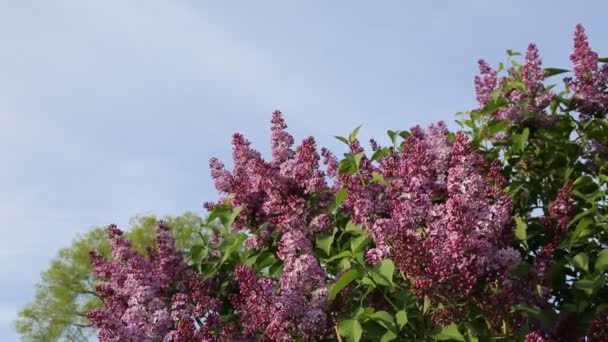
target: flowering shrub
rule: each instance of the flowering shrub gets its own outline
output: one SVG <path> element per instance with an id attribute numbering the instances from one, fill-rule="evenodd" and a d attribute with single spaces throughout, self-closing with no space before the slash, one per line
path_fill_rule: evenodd
<path id="1" fill-rule="evenodd" d="M 543 67 L 537 46 L 530 44 L 521 63 L 516 52 L 508 50 L 509 62 L 494 69 L 485 61 L 479 61 L 480 73 L 474 80 L 479 107 L 460 116 L 461 132 L 451 133 L 443 123 L 401 131 L 388 131 L 390 145 L 382 146 L 373 139 L 369 155 L 357 138 L 359 127 L 347 137 L 338 137 L 348 148 L 341 160 L 326 148 L 318 151 L 313 137 L 305 139 L 296 148 L 280 111 L 272 113 L 271 160 L 265 160 L 240 133 L 233 136 L 233 169 L 228 171 L 218 159 L 210 160 L 211 174 L 221 198 L 204 206 L 210 210 L 203 244 L 193 246 L 184 256 L 175 251 L 166 229 L 161 223 L 157 247 L 146 258 L 132 251 L 115 227 L 109 227 L 114 259 L 108 261 L 93 255 L 99 296 L 105 300 L 105 308 L 89 313 L 103 341 L 212 341 L 429 340 L 484 341 L 492 339 L 527 341 L 608 341 L 608 288 L 605 281 L 608 268 L 608 64 L 591 49 L 583 28 L 578 25 L 575 34 L 572 75 L 563 79 L 563 84 L 546 84 L 553 77 L 570 71 Z"/>

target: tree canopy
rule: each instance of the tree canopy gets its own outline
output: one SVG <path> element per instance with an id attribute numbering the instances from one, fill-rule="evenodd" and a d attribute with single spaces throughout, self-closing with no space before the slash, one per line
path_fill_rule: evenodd
<path id="1" fill-rule="evenodd" d="M 90 263 L 90 252 L 93 251 L 107 257 L 111 256 L 107 231 L 102 227 L 98 227 L 75 239 L 71 246 L 61 249 L 45 271 L 41 275 L 33 301 L 21 309 L 15 326 L 24 341 L 88 341 L 90 337 L 96 335 L 87 316 L 88 312 L 103 305 L 102 300 L 96 295 L 95 280 Z M 131 228 L 125 235 L 132 244 L 134 250 L 144 254 L 156 243 L 155 229 L 159 218 L 152 215 L 135 216 L 130 222 Z M 189 212 L 179 216 L 171 216 L 163 218 L 171 227 L 178 248 L 185 250 L 196 240 L 196 232 L 201 230 L 202 218 L 196 214 Z"/>

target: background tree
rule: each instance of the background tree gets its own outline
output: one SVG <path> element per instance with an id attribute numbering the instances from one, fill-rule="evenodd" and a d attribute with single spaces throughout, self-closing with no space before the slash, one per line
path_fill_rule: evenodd
<path id="1" fill-rule="evenodd" d="M 60 250 L 57 255 L 51 262 L 49 268 L 41 274 L 41 279 L 37 286 L 35 298 L 20 311 L 16 327 L 24 341 L 88 341 L 95 333 L 87 317 L 87 313 L 93 309 L 101 307 L 103 303 L 95 292 L 95 285 L 89 257 L 90 250 L 107 257 L 110 253 L 108 236 L 105 227 L 98 227 L 74 240 L 71 246 Z M 162 220 L 168 223 L 175 238 L 177 248 L 183 250 L 195 243 L 199 243 L 197 232 L 201 230 L 202 218 L 196 214 L 189 212 L 179 216 L 166 217 Z M 158 219 L 155 215 L 135 216 L 130 222 L 131 230 L 124 235 L 132 244 L 134 250 L 144 253 L 155 244 L 156 236 L 155 232 Z"/>

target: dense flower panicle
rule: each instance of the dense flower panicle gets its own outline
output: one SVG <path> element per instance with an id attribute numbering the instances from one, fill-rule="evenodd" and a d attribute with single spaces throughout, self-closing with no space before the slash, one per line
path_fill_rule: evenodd
<path id="1" fill-rule="evenodd" d="M 554 98 L 554 94 L 543 86 L 544 76 L 541 59 L 536 44 L 530 44 L 527 49 L 524 65 L 520 67 L 512 67 L 507 71 L 507 75 L 499 77 L 497 71 L 493 70 L 485 61 L 479 60 L 480 75 L 476 76 L 474 80 L 477 99 L 481 110 L 493 100 L 493 93 L 507 101 L 506 105 L 501 106 L 491 114 L 497 120 L 506 120 L 512 123 L 518 122 L 524 117 L 536 114 L 535 120 L 541 124 L 545 124 L 546 118 L 546 109 Z"/>
<path id="2" fill-rule="evenodd" d="M 286 125 L 280 112 L 274 111 L 272 121 L 271 147 L 273 158 L 271 162 L 265 161 L 258 151 L 251 148 L 249 143 L 241 134 L 235 134 L 233 140 L 233 148 L 234 168 L 231 173 L 218 171 L 220 163 L 212 158 L 212 175 L 217 183 L 227 186 L 218 186 L 235 207 L 239 206 L 243 209 L 235 222 L 235 229 L 247 229 L 267 223 L 269 230 L 287 231 L 294 228 L 312 233 L 330 227 L 327 218 L 318 217 L 324 213 L 333 199 L 331 189 L 327 183 L 325 173 L 319 169 L 320 157 L 316 150 L 314 138 L 306 138 L 296 150 L 292 150 L 293 137 L 286 132 Z M 326 152 L 326 159 L 331 158 Z"/>
<path id="3" fill-rule="evenodd" d="M 480 75 L 476 76 L 474 80 L 475 85 L 476 97 L 479 104 L 481 108 L 490 103 L 491 99 L 491 93 L 494 91 L 498 84 L 497 72 L 490 67 L 488 63 L 484 60 L 479 59 L 478 63 L 479 67 Z"/>
<path id="4" fill-rule="evenodd" d="M 277 254 L 281 260 L 286 261 L 290 261 L 296 257 L 301 254 L 308 254 L 312 253 L 312 243 L 310 239 L 300 230 L 295 230 L 286 232 L 282 235 L 280 243 Z"/>
<path id="5" fill-rule="evenodd" d="M 200 341 L 211 339 L 210 329 L 214 328 L 210 324 L 220 302 L 211 296 L 211 288 L 199 278 L 197 273 L 189 269 L 174 247 L 173 239 L 165 225 L 160 223 L 157 232 L 157 246 L 145 257 L 131 250 L 131 244 L 122 236 L 122 232 L 115 225 L 108 228 L 112 251 L 112 260 L 109 261 L 94 253 L 90 254 L 94 271 L 98 279 L 97 294 L 103 299 L 105 307 L 89 312 L 89 318 L 94 326 L 99 330 L 99 341 L 192 341 L 192 337 Z M 193 320 L 207 318 L 200 327 L 195 328 Z"/>
<path id="6" fill-rule="evenodd" d="M 287 127 L 280 112 L 273 112 L 271 140 L 272 161 L 266 162 L 257 151 L 253 150 L 242 136 L 236 134 L 233 143 L 234 168 L 228 187 L 223 191 L 234 207 L 239 206 L 243 209 L 235 222 L 236 229 L 249 229 L 252 234 L 245 245 L 249 248 L 260 248 L 267 242 L 271 232 L 278 231 L 280 240 L 277 255 L 283 263 L 283 273 L 277 284 L 271 280 L 258 277 L 251 268 L 241 267 L 234 273 L 239 287 L 239 293 L 231 297 L 241 319 L 245 334 L 252 336 L 264 335 L 273 340 L 288 341 L 299 335 L 307 340 L 315 340 L 325 335 L 329 323 L 328 308 L 326 303 L 327 291 L 325 283 L 326 274 L 312 254 L 314 234 L 326 231 L 332 226 L 327 211 L 334 198 L 334 192 L 327 182 L 326 175 L 320 168 L 320 158 L 313 137 L 304 139 L 300 146 L 293 150 L 293 137 L 285 131 Z M 329 174 L 337 174 L 337 162 L 328 150 L 321 150 Z M 214 170 L 212 164 L 212 174 L 217 173 L 216 182 L 225 175 Z"/>
<path id="7" fill-rule="evenodd" d="M 522 69 L 522 79 L 528 91 L 533 93 L 537 93 L 543 89 L 544 73 L 541 60 L 538 49 L 535 44 L 529 44 L 525 57 L 525 63 Z"/>
<path id="8" fill-rule="evenodd" d="M 538 332 L 531 332 L 525 336 L 525 342 L 547 342 L 549 341 L 544 333 Z"/>
<path id="9" fill-rule="evenodd" d="M 306 194 L 319 193 L 327 189 L 327 186 L 324 173 L 319 168 L 319 162 L 320 158 L 316 150 L 316 144 L 314 138 L 310 137 L 303 141 L 296 155 L 296 160 L 291 177 L 295 178 Z"/>
<path id="10" fill-rule="evenodd" d="M 544 227 L 549 241 L 543 246 L 538 253 L 533 266 L 534 273 L 542 284 L 544 280 L 548 268 L 553 261 L 556 252 L 563 239 L 563 233 L 573 218 L 576 208 L 575 204 L 571 201 L 571 194 L 572 182 L 567 182 L 558 193 L 554 201 L 549 206 L 549 215 L 541 218 L 541 223 Z"/>
<path id="11" fill-rule="evenodd" d="M 569 84 L 575 93 L 573 99 L 581 115 L 581 118 L 588 119 L 595 117 L 604 118 L 608 112 L 608 65 L 598 66 L 598 54 L 591 49 L 583 26 L 579 24 L 576 28 L 574 36 L 574 50 L 570 57 L 574 65 L 574 79 L 569 80 Z"/>
<path id="12" fill-rule="evenodd" d="M 327 289 L 325 285 L 325 273 L 320 267 L 316 259 L 311 254 L 303 254 L 287 261 L 280 282 L 280 289 L 277 288 L 272 280 L 258 277 L 252 269 L 240 265 L 235 273 L 236 280 L 239 285 L 239 294 L 233 296 L 233 302 L 241 319 L 245 334 L 251 336 L 259 336 L 264 335 L 275 341 L 291 341 L 296 336 L 300 336 L 307 340 L 317 340 L 326 335 L 329 328 L 327 309 Z"/>
<path id="13" fill-rule="evenodd" d="M 570 222 L 573 217 L 576 208 L 574 203 L 572 202 L 571 197 L 572 182 L 567 182 L 564 186 L 560 191 L 555 200 L 551 204 L 549 208 L 549 218 L 556 222 L 555 227 L 557 230 L 557 232 L 564 230 Z"/>
<path id="14" fill-rule="evenodd" d="M 221 192 L 225 192 L 230 188 L 232 181 L 232 175 L 224 168 L 224 164 L 220 162 L 217 158 L 212 158 L 210 161 L 211 175 L 215 183 L 216 189 Z"/>
<path id="15" fill-rule="evenodd" d="M 323 157 L 323 162 L 326 168 L 326 173 L 328 177 L 335 178 L 338 176 L 338 161 L 336 157 L 332 154 L 332 152 L 325 148 L 322 148 L 321 153 Z"/>
<path id="16" fill-rule="evenodd" d="M 596 316 L 592 322 L 588 330 L 587 335 L 590 341 L 608 341 L 608 311 L 604 311 Z"/>
<path id="17" fill-rule="evenodd" d="M 454 142 L 450 141 L 448 131 L 444 124 L 440 123 L 425 130 L 416 126 L 402 146 L 402 152 L 394 152 L 382 158 L 375 164 L 363 158 L 358 176 L 341 175 L 340 181 L 347 189 L 348 196 L 343 208 L 352 210 L 353 221 L 367 228 L 376 246 L 368 251 L 366 256 L 369 263 L 375 264 L 388 257 L 392 258 L 404 274 L 412 280 L 414 290 L 420 295 L 426 295 L 435 300 L 449 299 L 475 303 L 475 295 L 486 296 L 484 284 L 502 283 L 521 260 L 519 252 L 509 246 L 512 240 L 511 199 L 502 189 L 505 181 L 500 172 L 500 165 L 496 164 L 489 166 L 462 133 L 458 134 Z M 435 316 L 437 322 L 447 320 L 461 314 L 461 310 L 447 308 Z M 384 185 L 375 184 L 371 178 L 372 173 L 379 173 L 385 181 Z M 494 310 L 503 314 L 510 302 Z"/>
<path id="18" fill-rule="evenodd" d="M 273 116 L 271 121 L 272 125 L 271 144 L 272 159 L 273 163 L 279 164 L 293 157 L 294 152 L 291 149 L 294 143 L 294 138 L 284 130 L 288 128 L 280 111 L 276 111 L 272 114 Z"/>
<path id="19" fill-rule="evenodd" d="M 258 335 L 265 330 L 275 316 L 277 309 L 274 304 L 277 295 L 274 283 L 269 279 L 258 278 L 254 271 L 250 268 L 242 265 L 236 268 L 234 273 L 236 281 L 239 286 L 239 293 L 232 296 L 231 300 L 235 308 L 241 319 L 240 322 L 243 327 L 243 332 L 245 335 L 254 336 Z"/>

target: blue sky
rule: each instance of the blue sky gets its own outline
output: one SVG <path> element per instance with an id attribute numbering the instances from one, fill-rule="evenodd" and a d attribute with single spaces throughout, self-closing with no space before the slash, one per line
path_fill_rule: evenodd
<path id="1" fill-rule="evenodd" d="M 202 213 L 202 202 L 216 198 L 207 166 L 209 157 L 230 158 L 230 134 L 239 130 L 267 153 L 270 114 L 275 108 L 284 111 L 292 133 L 299 139 L 313 134 L 320 145 L 339 149 L 333 137 L 363 123 L 362 136 L 384 138 L 386 129 L 400 129 L 440 120 L 453 123 L 453 113 L 474 107 L 473 78 L 479 56 L 495 64 L 503 60 L 506 47 L 523 51 L 531 40 L 538 44 L 547 66 L 568 66 L 574 24 L 584 23 L 594 48 L 608 56 L 606 13 L 608 5 L 605 1 L 534 1 L 462 1 L 285 1 L 87 0 L 20 1 L 0 0 L 0 223 L 0 341 L 18 340 L 11 325 L 16 311 L 32 297 L 38 277 L 56 251 L 93 226 L 116 223 L 125 227 L 130 217 L 140 213 L 177 214 L 187 210 Z"/>

